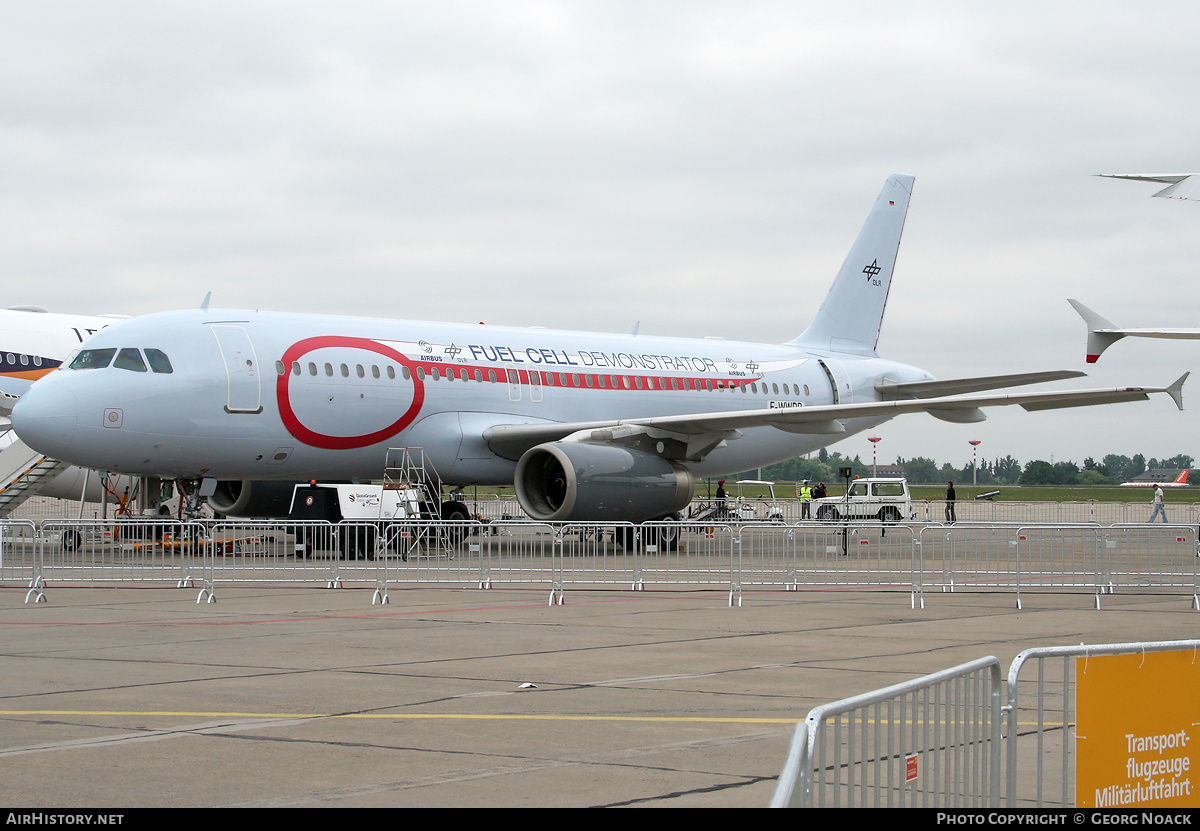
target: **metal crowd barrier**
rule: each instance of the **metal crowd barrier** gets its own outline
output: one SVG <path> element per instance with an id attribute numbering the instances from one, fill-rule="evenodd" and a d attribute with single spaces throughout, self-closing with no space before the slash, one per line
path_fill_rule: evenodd
<path id="1" fill-rule="evenodd" d="M 1076 770 L 1075 658 L 1173 651 L 1200 652 L 1200 639 L 1025 649 L 1009 666 L 1006 693 L 1000 681 L 998 659 L 989 657 L 883 689 L 814 708 L 797 727 L 769 807 L 865 807 L 998 808 L 1002 802 L 1007 810 L 1073 807 Z"/>
<path id="2" fill-rule="evenodd" d="M 1021 609 L 1022 593 L 1037 590 L 1084 590 L 1094 595 L 1096 608 L 1100 608 L 1102 596 L 1122 588 L 1158 591 L 1182 589 L 1191 596 L 1193 607 L 1200 609 L 1197 587 L 1197 527 L 1188 525 L 999 525 L 959 523 L 952 526 L 927 526 L 921 529 L 919 540 L 925 568 L 926 585 L 946 591 L 973 589 L 1012 590 Z"/>
<path id="3" fill-rule="evenodd" d="M 166 519 L 76 520 L 57 519 L 44 521 L 38 525 L 39 569 L 38 579 L 43 586 L 52 581 L 62 583 L 116 583 L 130 581 L 172 582 L 178 587 L 193 587 L 199 582 L 202 588 L 200 597 L 207 595 L 211 601 L 213 555 L 208 531 L 203 524 Z"/>
<path id="4" fill-rule="evenodd" d="M 332 587 L 358 582 L 376 586 L 376 601 L 386 602 L 389 587 L 398 584 L 449 583 L 487 587 L 499 582 L 544 584 L 559 604 L 567 584 L 623 586 L 636 591 L 651 586 L 690 585 L 728 588 L 730 605 L 740 605 L 744 587 L 775 587 L 790 590 L 831 587 L 909 591 L 912 607 L 924 606 L 926 589 L 1012 591 L 1019 608 L 1026 593 L 1039 590 L 1078 591 L 1092 593 L 1098 609 L 1104 595 L 1124 590 L 1187 594 L 1200 610 L 1200 565 L 1195 525 L 1003 525 L 960 522 L 952 526 L 857 522 L 786 524 L 771 522 L 550 523 L 461 521 L 341 522 L 233 521 L 181 522 L 165 518 L 111 521 L 87 520 L 7 521 L 0 525 L 0 580 L 25 584 L 148 581 L 204 586 L 210 599 L 218 582 L 317 582 Z"/>
<path id="5" fill-rule="evenodd" d="M 837 523 L 811 522 L 789 526 L 749 524 L 740 526 L 734 549 L 738 581 L 740 585 L 782 586 L 790 590 L 831 587 L 904 589 L 909 591 L 915 608 L 922 593 L 921 558 L 916 543 L 916 533 L 911 526 L 860 522 Z"/>
<path id="6" fill-rule="evenodd" d="M 1006 750 L 1006 799 L 1008 808 L 1026 807 L 1071 806 L 1073 802 L 1075 766 L 1075 728 L 1073 708 L 1075 697 L 1074 658 L 1083 657 L 1200 649 L 1200 639 L 1025 649 L 1014 659 L 1008 674 L 1006 713 L 1008 744 Z M 1031 667 L 1034 677 L 1022 683 L 1021 673 Z M 1034 783 L 1032 795 L 1028 793 L 1030 779 Z"/>
<path id="7" fill-rule="evenodd" d="M 32 597 L 35 601 L 45 599 L 41 593 L 41 559 L 42 549 L 36 524 L 30 520 L 18 520 L 6 519 L 0 521 L 0 581 L 20 583 L 29 589 L 26 596 L 27 603 Z"/>
<path id="8" fill-rule="evenodd" d="M 1095 501 L 1067 502 L 991 501 L 957 500 L 955 504 L 957 521 L 992 523 L 1022 523 L 1075 524 L 1094 523 L 1104 525 L 1147 522 L 1153 509 L 1148 498 L 1143 502 L 1105 502 Z M 913 500 L 914 520 L 928 522 L 941 522 L 945 520 L 945 502 L 941 500 Z M 1194 524 L 1200 521 L 1200 506 L 1195 503 L 1169 503 L 1165 506 L 1170 523 Z"/>
<path id="9" fill-rule="evenodd" d="M 1002 684 L 999 661 L 992 656 L 870 693 L 814 708 L 797 728 L 769 807 L 978 808 L 999 806 L 1001 798 L 1001 724 Z"/>

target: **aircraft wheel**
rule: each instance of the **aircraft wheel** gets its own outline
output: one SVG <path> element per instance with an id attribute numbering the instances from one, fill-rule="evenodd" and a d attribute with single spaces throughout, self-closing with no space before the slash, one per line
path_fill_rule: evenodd
<path id="1" fill-rule="evenodd" d="M 635 545 L 638 529 L 632 526 L 618 526 L 614 528 L 614 541 L 618 543 L 627 552 L 633 551 Z"/>
<path id="2" fill-rule="evenodd" d="M 669 525 L 656 525 L 649 528 L 643 528 L 642 533 L 648 543 L 658 545 L 660 550 L 671 551 L 678 551 L 682 528 L 679 524 L 682 519 L 681 513 L 673 513 L 660 518 L 655 522 L 673 523 Z"/>
<path id="3" fill-rule="evenodd" d="M 353 526 L 344 529 L 344 536 L 342 546 L 342 551 L 345 559 L 356 560 L 365 558 L 369 555 L 373 556 L 375 544 L 375 527 Z"/>
<path id="4" fill-rule="evenodd" d="M 82 547 L 83 538 L 81 533 L 76 530 L 68 530 L 63 532 L 62 539 L 62 545 L 65 551 L 75 551 Z"/>
<path id="5" fill-rule="evenodd" d="M 465 522 L 471 519 L 470 512 L 463 503 L 455 501 L 449 501 L 442 504 L 441 509 L 441 517 L 444 521 L 453 522 Z M 452 543 L 457 544 L 469 533 L 469 529 L 464 526 L 447 527 L 448 537 Z"/>

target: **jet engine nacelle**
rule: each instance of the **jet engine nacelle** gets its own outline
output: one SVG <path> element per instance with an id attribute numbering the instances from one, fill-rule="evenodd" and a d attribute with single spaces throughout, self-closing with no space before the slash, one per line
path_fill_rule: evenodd
<path id="1" fill-rule="evenodd" d="M 560 441 L 536 446 L 524 453 L 517 464 L 514 485 L 521 507 L 534 519 L 550 521 L 645 521 L 682 510 L 691 501 L 695 478 L 688 469 L 678 464 L 651 454 L 615 445 Z"/>
<path id="2" fill-rule="evenodd" d="M 288 518 L 290 505 L 295 483 L 284 481 L 259 481 L 225 480 L 218 482 L 215 492 L 207 498 L 208 504 L 215 512 L 232 517 L 275 518 Z"/>

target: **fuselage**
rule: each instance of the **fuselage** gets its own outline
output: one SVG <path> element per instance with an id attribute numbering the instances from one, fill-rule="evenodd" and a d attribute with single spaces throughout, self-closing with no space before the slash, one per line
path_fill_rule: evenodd
<path id="1" fill-rule="evenodd" d="M 422 447 L 447 483 L 508 484 L 516 461 L 499 456 L 487 446 L 483 431 L 498 425 L 572 422 L 874 401 L 879 380 L 905 382 L 931 379 L 925 371 L 875 357 L 829 352 L 788 345 L 571 332 L 542 329 L 243 311 L 198 310 L 155 314 L 116 323 L 90 337 L 72 363 L 38 381 L 14 408 L 13 424 L 26 443 L 55 458 L 103 470 L 177 478 L 321 480 L 379 479 L 388 447 Z M 845 434 L 793 434 L 770 427 L 752 427 L 689 466 L 698 477 L 748 470 L 811 451 L 886 420 L 877 418 L 845 420 Z"/>

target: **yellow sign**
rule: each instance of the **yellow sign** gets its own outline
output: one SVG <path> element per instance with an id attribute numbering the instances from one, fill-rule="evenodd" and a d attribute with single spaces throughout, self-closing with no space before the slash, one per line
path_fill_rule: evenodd
<path id="1" fill-rule="evenodd" d="M 1188 651 L 1082 657 L 1076 659 L 1076 806 L 1081 808 L 1200 807 L 1200 654 Z"/>

